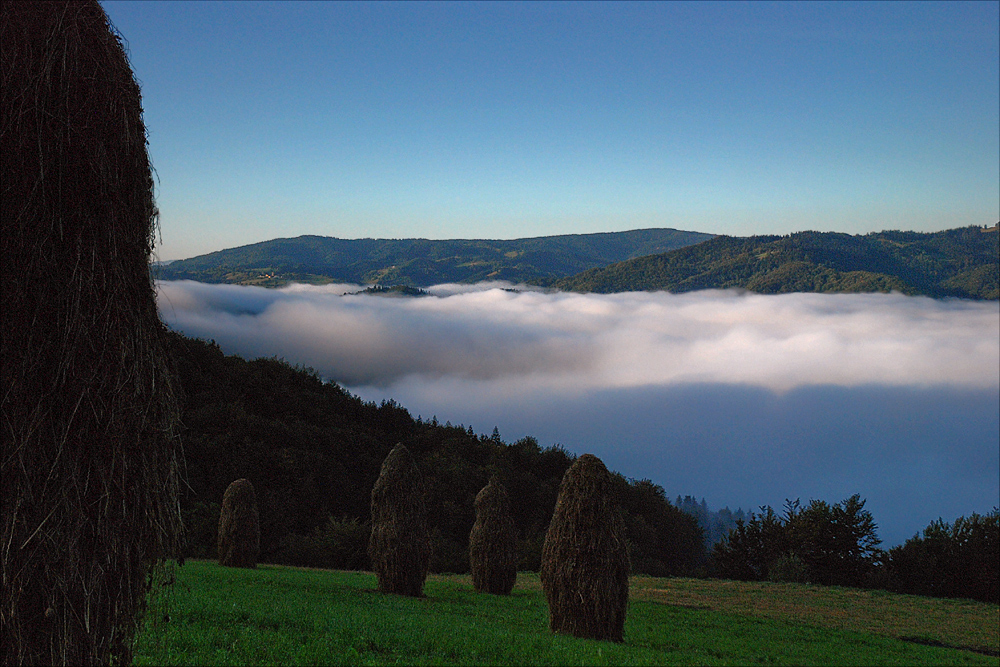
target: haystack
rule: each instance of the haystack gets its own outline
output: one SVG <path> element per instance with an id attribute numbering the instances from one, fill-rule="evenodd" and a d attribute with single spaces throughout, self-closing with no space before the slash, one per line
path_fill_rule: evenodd
<path id="1" fill-rule="evenodd" d="M 599 458 L 586 453 L 575 461 L 564 475 L 556 505 L 543 547 L 540 577 L 550 610 L 550 630 L 580 637 L 622 642 L 629 591 L 629 564 L 625 536 L 625 526 L 614 494 L 612 477 Z"/>
<path id="2" fill-rule="evenodd" d="M 255 491 L 251 482 L 246 479 L 238 479 L 230 484 L 224 494 L 221 508 L 217 544 L 219 564 L 224 566 L 248 568 L 255 568 L 259 553 L 260 537 L 259 518 Z"/>
<path id="3" fill-rule="evenodd" d="M 152 575 L 163 572 L 164 558 L 179 552 L 177 405 L 149 267 L 157 219 L 140 94 L 121 40 L 97 1 L 81 2 L 4 2 L 0 8 L 1 81 L 0 136 L 2 229 L 0 233 L 0 358 L 2 362 L 2 480 L 0 484 L 3 597 L 0 610 L 0 654 L 3 664 L 128 664 Z"/>
<path id="4" fill-rule="evenodd" d="M 472 580 L 476 591 L 508 596 L 516 582 L 517 550 L 516 529 L 511 515 L 509 498 L 504 485 L 494 476 L 475 498 L 476 519 L 469 537 L 469 551 Z"/>
<path id="5" fill-rule="evenodd" d="M 379 592 L 420 597 L 428 570 L 430 547 L 422 478 L 409 451 L 400 443 L 393 448 L 382 464 L 380 475 L 373 488 L 371 498 L 372 527 L 368 552 L 378 580 Z"/>

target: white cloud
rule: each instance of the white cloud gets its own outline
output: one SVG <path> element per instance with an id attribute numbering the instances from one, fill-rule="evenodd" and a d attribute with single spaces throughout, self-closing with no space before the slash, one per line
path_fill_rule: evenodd
<path id="1" fill-rule="evenodd" d="M 1000 306 L 995 302 L 976 302 L 878 294 L 852 295 L 795 294 L 767 296 L 731 291 L 708 291 L 674 295 L 660 292 L 607 295 L 505 290 L 506 284 L 434 286 L 429 297 L 399 298 L 344 294 L 359 289 L 351 285 L 321 286 L 294 285 L 280 290 L 183 282 L 159 283 L 161 315 L 171 327 L 199 337 L 215 339 L 226 351 L 249 357 L 274 355 L 311 366 L 328 378 L 349 386 L 388 386 L 406 379 L 498 383 L 499 390 L 515 386 L 537 390 L 582 391 L 600 388 L 707 383 L 750 385 L 780 391 L 813 385 L 855 385 L 997 387 L 1000 364 Z"/>
<path id="2" fill-rule="evenodd" d="M 899 543 L 936 519 L 986 512 L 1000 500 L 1000 412 L 1000 303 L 947 301 L 891 295 L 759 295 L 722 291 L 601 295 L 503 290 L 510 285 L 436 286 L 429 297 L 405 298 L 347 295 L 359 286 L 291 286 L 282 290 L 180 282 L 159 283 L 160 314 L 173 329 L 218 342 L 224 352 L 249 358 L 275 355 L 313 368 L 370 401 L 393 398 L 416 415 L 470 425 L 487 434 L 496 424 L 509 442 L 530 434 L 546 445 L 560 443 L 575 453 L 597 453 L 613 470 L 661 483 L 668 493 L 706 496 L 710 505 L 750 508 L 798 497 L 839 501 L 856 492 L 867 498 L 888 545 Z"/>

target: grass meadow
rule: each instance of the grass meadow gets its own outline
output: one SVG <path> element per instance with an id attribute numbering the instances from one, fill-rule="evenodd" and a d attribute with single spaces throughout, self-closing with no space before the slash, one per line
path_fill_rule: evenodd
<path id="1" fill-rule="evenodd" d="M 633 577 L 623 645 L 550 634 L 547 628 L 547 606 L 536 574 L 520 572 L 513 594 L 505 597 L 474 593 L 469 575 L 430 575 L 421 599 L 378 594 L 374 574 L 263 565 L 254 570 L 224 568 L 208 561 L 190 561 L 176 569 L 176 583 L 161 588 L 152 600 L 145 627 L 138 637 L 135 661 L 137 665 L 466 665 L 470 664 L 577 665 L 1000 665 L 1000 608 L 996 605 L 832 587 L 710 580 Z"/>

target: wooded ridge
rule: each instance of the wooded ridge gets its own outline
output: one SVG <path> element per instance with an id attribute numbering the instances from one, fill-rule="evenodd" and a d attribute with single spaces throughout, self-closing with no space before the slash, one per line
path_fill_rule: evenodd
<path id="1" fill-rule="evenodd" d="M 716 237 L 696 245 L 594 269 L 551 283 L 552 287 L 569 291 L 607 293 L 648 290 L 683 292 L 705 289 L 739 288 L 766 294 L 797 292 L 900 292 L 904 294 L 994 300 L 1000 298 L 1000 265 L 997 226 L 989 228 L 967 227 L 932 233 L 889 231 L 856 236 L 838 233 L 802 232 L 786 236 Z"/>
<path id="2" fill-rule="evenodd" d="M 502 280 L 540 285 L 586 270 L 641 256 L 664 252 L 706 240 L 714 235 L 673 229 L 645 229 L 622 232 L 554 236 L 509 240 L 347 239 L 317 236 L 276 239 L 164 264 L 156 267 L 156 278 L 168 280 L 187 279 L 210 283 L 227 283 L 276 287 L 292 282 L 321 283 L 337 282 L 421 287 L 450 282 L 473 283 L 488 280 Z"/>
<path id="3" fill-rule="evenodd" d="M 343 239 L 314 236 L 278 239 L 155 266 L 155 278 L 277 287 L 293 282 L 324 284 L 335 282 L 415 288 L 450 282 L 473 283 L 496 279 L 579 292 L 670 291 L 738 288 L 766 294 L 797 292 L 899 292 L 910 295 L 996 300 L 1000 297 L 1000 265 L 997 226 L 987 228 L 969 227 L 930 233 L 889 231 L 859 235 L 808 231 L 782 236 L 732 237 L 665 229 L 505 240 Z"/>

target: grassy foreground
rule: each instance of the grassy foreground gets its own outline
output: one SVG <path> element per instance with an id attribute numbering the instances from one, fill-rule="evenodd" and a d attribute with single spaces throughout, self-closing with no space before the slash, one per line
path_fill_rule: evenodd
<path id="1" fill-rule="evenodd" d="M 377 594 L 374 574 L 271 566 L 250 570 L 222 568 L 211 562 L 190 561 L 176 570 L 177 582 L 155 598 L 136 648 L 136 665 L 352 664 L 709 665 L 739 664 L 880 665 L 998 665 L 1000 606 L 961 600 L 943 600 L 870 591 L 789 584 L 759 584 L 708 580 L 633 578 L 624 645 L 553 635 L 547 630 L 547 607 L 536 574 L 521 573 L 511 597 L 475 594 L 467 575 L 430 576 L 422 600 Z"/>

